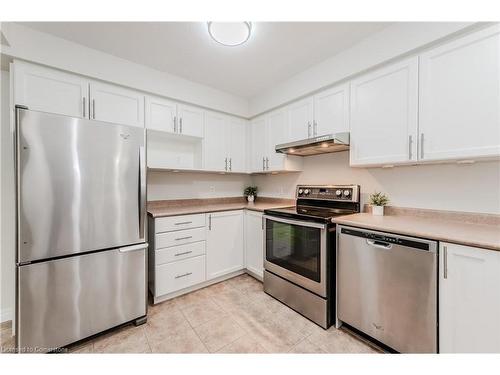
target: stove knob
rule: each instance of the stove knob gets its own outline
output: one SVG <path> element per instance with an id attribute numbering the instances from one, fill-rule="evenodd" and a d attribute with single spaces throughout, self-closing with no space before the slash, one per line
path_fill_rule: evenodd
<path id="1" fill-rule="evenodd" d="M 335 222 L 334 218 L 332 218 L 330 219 L 331 223 L 335 223 Z"/>
<path id="2" fill-rule="evenodd" d="M 309 189 L 305 189 L 304 192 L 305 195 L 307 195 L 311 192 L 310 191 Z"/>
<path id="3" fill-rule="evenodd" d="M 350 190 L 344 190 L 344 196 L 348 197 L 350 194 L 351 193 Z"/>
<path id="4" fill-rule="evenodd" d="M 299 189 L 298 192 L 299 195 L 303 194 L 304 190 L 303 192 L 303 189 Z"/>
<path id="5" fill-rule="evenodd" d="M 342 191 L 340 190 L 336 190 L 335 194 L 337 195 L 335 196 L 341 196 L 342 195 Z"/>

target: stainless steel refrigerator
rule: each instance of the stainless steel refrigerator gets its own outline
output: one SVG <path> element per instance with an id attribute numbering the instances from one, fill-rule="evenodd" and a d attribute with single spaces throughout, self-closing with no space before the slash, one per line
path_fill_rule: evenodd
<path id="1" fill-rule="evenodd" d="M 18 107 L 16 113 L 17 224 L 17 273 L 16 340 L 19 350 L 25 352 L 44 352 L 53 350 L 129 321 L 144 322 L 147 310 L 147 249 L 145 223 L 146 190 L 145 129 L 40 112 Z"/>

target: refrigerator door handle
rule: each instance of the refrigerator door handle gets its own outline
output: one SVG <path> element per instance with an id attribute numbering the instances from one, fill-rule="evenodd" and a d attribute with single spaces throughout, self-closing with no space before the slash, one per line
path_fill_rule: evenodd
<path id="1" fill-rule="evenodd" d="M 142 145 L 139 150 L 139 210 L 139 236 L 142 240 L 145 236 L 144 234 L 145 218 L 146 192 L 146 179 L 145 156 L 145 151 Z"/>
<path id="2" fill-rule="evenodd" d="M 118 248 L 118 251 L 122 253 L 130 252 L 135 251 L 146 249 L 148 247 L 148 243 L 144 243 L 142 244 L 134 245 Z"/>

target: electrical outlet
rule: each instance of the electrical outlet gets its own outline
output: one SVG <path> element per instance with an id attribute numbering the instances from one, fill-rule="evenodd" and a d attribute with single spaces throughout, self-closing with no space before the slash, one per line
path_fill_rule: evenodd
<path id="1" fill-rule="evenodd" d="M 281 186 L 279 188 L 279 195 L 282 196 L 284 195 L 284 188 L 285 187 Z"/>
<path id="2" fill-rule="evenodd" d="M 215 193 L 215 186 L 214 185 L 210 185 L 209 188 L 209 190 L 211 193 Z"/>

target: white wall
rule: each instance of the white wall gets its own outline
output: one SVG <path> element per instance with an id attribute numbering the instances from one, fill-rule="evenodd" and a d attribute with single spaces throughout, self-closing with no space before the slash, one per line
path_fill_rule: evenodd
<path id="1" fill-rule="evenodd" d="M 73 42 L 31 29 L 15 23 L 3 22 L 1 28 L 11 47 L 2 45 L 2 53 L 9 56 L 30 61 L 75 73 L 129 87 L 151 93 L 244 117 L 248 117 L 248 100 L 216 89 L 138 64 L 95 50 Z"/>
<path id="2" fill-rule="evenodd" d="M 394 24 L 368 37 L 346 50 L 280 83 L 250 99 L 249 106 L 250 115 L 254 116 L 319 90 L 335 83 L 349 78 L 366 70 L 399 57 L 438 40 L 473 27 L 482 27 L 473 23 L 461 22 L 403 22 Z"/>
<path id="3" fill-rule="evenodd" d="M 479 162 L 469 165 L 446 164 L 397 167 L 385 169 L 379 168 L 349 168 L 348 152 L 337 153 L 306 157 L 304 161 L 304 171 L 300 173 L 259 176 L 253 176 L 253 182 L 258 186 L 260 195 L 267 196 L 293 198 L 296 184 L 359 184 L 361 188 L 361 195 L 362 204 L 366 203 L 369 194 L 376 190 L 387 193 L 391 200 L 390 204 L 395 206 L 484 213 L 500 214 L 500 161 Z"/>
<path id="4" fill-rule="evenodd" d="M 15 217 L 14 186 L 13 147 L 10 129 L 9 94 L 9 73 L 2 70 L 0 78 L 1 91 L 0 114 L 0 169 L 1 173 L 0 196 L 0 210 L 1 214 L 0 219 L 0 322 L 12 319 L 14 310 L 15 260 Z"/>
<path id="5" fill-rule="evenodd" d="M 148 172 L 148 201 L 157 200 L 194 198 L 213 198 L 242 196 L 244 188 L 252 183 L 250 175 L 229 175 L 193 173 L 155 172 Z"/>

